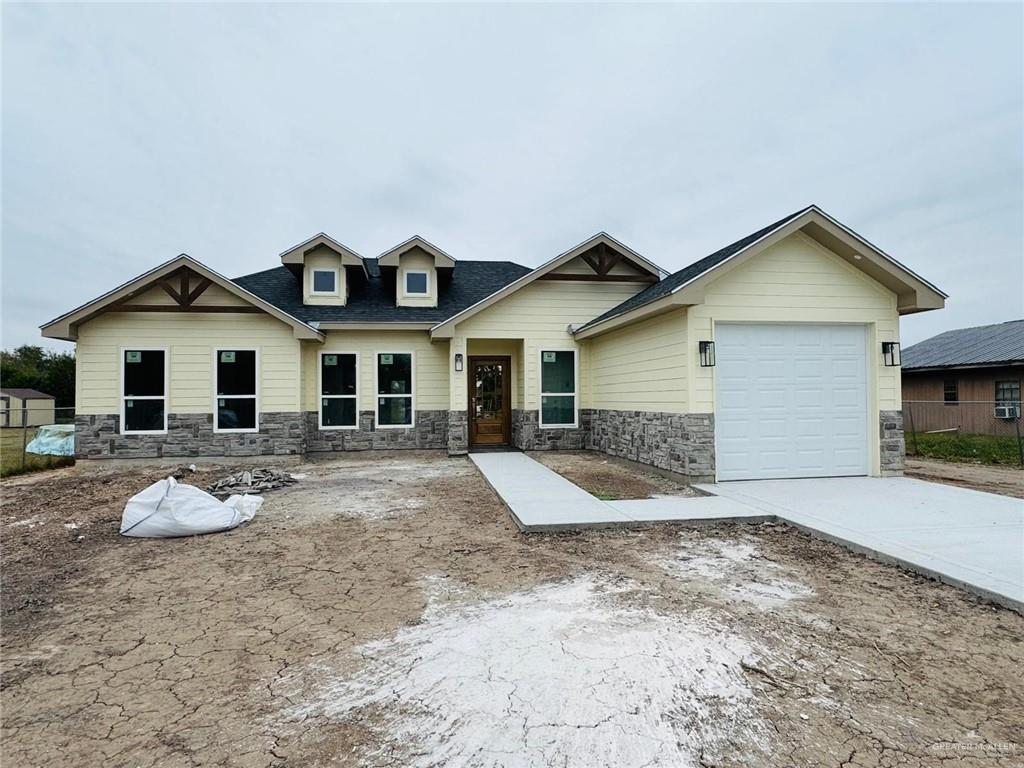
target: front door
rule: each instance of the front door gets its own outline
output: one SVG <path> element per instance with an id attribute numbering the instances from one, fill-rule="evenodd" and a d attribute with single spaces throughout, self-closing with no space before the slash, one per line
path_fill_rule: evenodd
<path id="1" fill-rule="evenodd" d="M 510 444 L 511 411 L 510 394 L 510 379 L 511 369 L 509 357 L 469 357 L 469 441 L 471 446 L 497 446 Z"/>

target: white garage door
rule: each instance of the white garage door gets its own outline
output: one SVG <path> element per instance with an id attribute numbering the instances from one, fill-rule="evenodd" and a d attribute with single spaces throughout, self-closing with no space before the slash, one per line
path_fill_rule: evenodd
<path id="1" fill-rule="evenodd" d="M 868 462 L 865 328 L 861 326 L 815 325 L 720 324 L 716 326 L 716 449 L 719 480 L 866 475 Z"/>

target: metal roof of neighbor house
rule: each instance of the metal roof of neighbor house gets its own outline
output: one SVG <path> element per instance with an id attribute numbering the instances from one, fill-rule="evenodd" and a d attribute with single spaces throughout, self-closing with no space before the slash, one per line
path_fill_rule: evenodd
<path id="1" fill-rule="evenodd" d="M 29 388 L 0 388 L 0 394 L 13 397 L 24 400 L 33 399 L 40 399 L 55 400 L 54 396 Z"/>
<path id="2" fill-rule="evenodd" d="M 1000 364 L 1024 364 L 1024 320 L 1016 320 L 997 324 L 952 330 L 940 334 L 902 350 L 902 369 L 907 370 L 933 368 L 988 366 Z"/>
<path id="3" fill-rule="evenodd" d="M 695 262 L 654 284 L 585 324 L 582 328 L 588 327 L 654 301 L 670 294 L 675 289 L 723 262 L 740 251 L 774 231 L 815 206 L 808 206 L 785 217 Z"/>
<path id="4" fill-rule="evenodd" d="M 364 259 L 368 279 L 357 273 L 350 275 L 348 301 L 344 306 L 304 304 L 301 284 L 287 267 L 279 267 L 235 278 L 232 282 L 306 323 L 325 322 L 411 322 L 438 323 L 447 319 L 487 297 L 531 271 L 525 266 L 505 261 L 457 261 L 449 276 L 439 275 L 437 307 L 395 306 L 395 270 L 381 271 L 375 259 Z"/>

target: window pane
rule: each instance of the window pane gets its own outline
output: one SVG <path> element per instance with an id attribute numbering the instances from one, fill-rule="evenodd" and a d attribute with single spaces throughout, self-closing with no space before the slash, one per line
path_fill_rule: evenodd
<path id="1" fill-rule="evenodd" d="M 541 392 L 570 393 L 575 392 L 575 367 L 574 362 L 575 356 L 573 351 L 542 351 L 541 374 L 542 372 Z"/>
<path id="2" fill-rule="evenodd" d="M 321 358 L 321 379 L 323 395 L 356 395 L 356 357 L 352 354 L 323 354 Z"/>
<path id="3" fill-rule="evenodd" d="M 1021 397 L 1020 381 L 1001 381 L 996 383 L 996 387 L 995 398 L 998 402 L 1014 404 L 1020 401 Z"/>
<path id="4" fill-rule="evenodd" d="M 127 398 L 125 402 L 125 416 L 124 431 L 162 431 L 164 427 L 164 399 L 142 400 Z"/>
<path id="5" fill-rule="evenodd" d="M 406 293 L 411 294 L 426 294 L 428 279 L 426 274 L 422 273 L 406 273 Z"/>
<path id="6" fill-rule="evenodd" d="M 378 398 L 378 424 L 383 425 L 412 425 L 412 397 L 398 397 L 396 398 Z"/>
<path id="7" fill-rule="evenodd" d="M 255 351 L 221 350 L 217 352 L 217 395 L 256 395 L 256 374 Z"/>
<path id="8" fill-rule="evenodd" d="M 542 396 L 542 421 L 544 425 L 573 424 L 575 420 L 575 396 Z"/>
<path id="9" fill-rule="evenodd" d="M 335 273 L 332 271 L 313 271 L 313 292 L 335 292 Z"/>
<path id="10" fill-rule="evenodd" d="M 125 350 L 124 355 L 124 396 L 164 396 L 164 351 L 141 351 Z"/>
<path id="11" fill-rule="evenodd" d="M 322 398 L 322 426 L 357 426 L 356 398 Z"/>
<path id="12" fill-rule="evenodd" d="M 378 394 L 412 394 L 411 372 L 411 354 L 396 354 L 383 353 L 378 355 L 378 370 L 377 374 L 378 386 Z"/>
<path id="13" fill-rule="evenodd" d="M 958 402 L 958 382 L 955 380 L 944 381 L 944 401 L 947 403 L 954 403 Z"/>
<path id="14" fill-rule="evenodd" d="M 217 411 L 218 429 L 251 429 L 256 427 L 256 398 L 219 398 Z"/>

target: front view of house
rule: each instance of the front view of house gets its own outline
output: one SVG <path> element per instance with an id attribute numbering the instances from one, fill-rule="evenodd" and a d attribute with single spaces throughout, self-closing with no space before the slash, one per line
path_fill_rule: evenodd
<path id="1" fill-rule="evenodd" d="M 283 253 L 278 267 L 230 280 L 183 254 L 41 327 L 44 336 L 77 342 L 76 449 L 79 459 L 277 455 L 392 448 L 443 449 L 454 455 L 477 449 L 592 449 L 683 474 L 693 481 L 890 474 L 903 469 L 899 344 L 899 315 L 943 307 L 946 295 L 813 205 L 670 274 L 603 232 L 534 269 L 507 262 L 457 260 L 418 236 L 373 259 L 364 258 L 323 233 Z"/>

